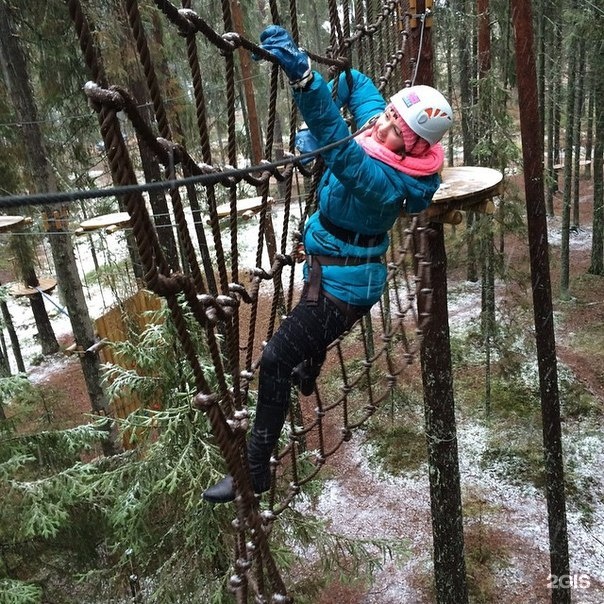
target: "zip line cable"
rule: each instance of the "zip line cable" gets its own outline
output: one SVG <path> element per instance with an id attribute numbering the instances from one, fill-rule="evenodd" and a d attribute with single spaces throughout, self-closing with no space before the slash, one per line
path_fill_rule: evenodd
<path id="1" fill-rule="evenodd" d="M 362 128 L 342 139 L 313 151 L 279 160 L 245 168 L 234 168 L 176 179 L 98 189 L 67 191 L 5 196 L 0 198 L 0 209 L 9 209 L 31 205 L 48 205 L 95 198 L 103 198 L 124 195 L 135 192 L 146 192 L 172 189 L 192 184 L 200 184 L 208 186 L 220 183 L 228 179 L 236 179 L 254 173 L 272 171 L 278 168 L 292 164 L 298 164 L 339 146 L 355 137 L 367 129 L 373 127 L 373 121 Z"/>

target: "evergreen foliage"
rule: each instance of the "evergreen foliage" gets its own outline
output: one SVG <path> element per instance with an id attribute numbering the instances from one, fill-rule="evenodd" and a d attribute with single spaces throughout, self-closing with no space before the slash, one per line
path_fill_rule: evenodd
<path id="1" fill-rule="evenodd" d="M 0 575 L 14 603 L 39 602 L 61 597 L 64 602 L 100 602 L 109 595 L 127 600 L 128 589 L 144 594 L 147 602 L 229 602 L 225 584 L 233 543 L 230 506 L 209 507 L 200 501 L 202 491 L 222 473 L 222 458 L 212 439 L 205 415 L 191 408 L 193 378 L 174 338 L 173 328 L 164 309 L 142 333 L 132 332 L 129 341 L 115 345 L 121 362 L 132 370 L 115 365 L 105 368 L 112 397 L 136 397 L 141 407 L 119 423 L 124 440 L 131 448 L 116 457 L 97 456 L 100 441 L 106 437 L 103 419 L 67 430 L 46 431 L 27 436 L 13 433 L 0 440 L 0 495 L 4 503 L 0 526 L 0 542 L 12 563 L 0 569 Z M 404 547 L 383 541 L 362 542 L 327 533 L 322 522 L 293 510 L 274 526 L 272 537 L 278 562 L 286 568 L 301 564 L 292 553 L 293 544 L 304 552 L 310 548 L 323 577 L 326 571 L 346 576 L 351 567 L 372 573 L 386 556 L 404 554 Z M 0 381 L 3 395 L 9 398 L 19 392 L 36 393 L 24 376 Z M 189 316 L 191 329 L 203 354 L 202 336 Z M 37 581 L 37 585 L 16 580 L 15 568 L 20 568 L 19 577 Z M 303 585 L 308 589 L 306 570 Z"/>

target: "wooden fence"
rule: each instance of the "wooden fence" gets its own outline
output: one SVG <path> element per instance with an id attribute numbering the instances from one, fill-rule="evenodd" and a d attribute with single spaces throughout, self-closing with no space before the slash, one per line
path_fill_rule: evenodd
<path id="1" fill-rule="evenodd" d="M 140 333 L 151 320 L 147 311 L 159 310 L 162 306 L 162 299 L 147 290 L 141 290 L 96 320 L 95 325 L 96 331 L 101 340 L 106 340 L 109 344 L 128 340 L 132 332 Z M 136 396 L 132 395 L 126 398 L 113 399 L 110 410 L 114 417 L 124 418 L 139 407 L 141 403 Z M 99 353 L 101 362 L 119 365 L 127 369 L 134 369 L 134 365 L 118 355 L 112 345 L 102 347 Z"/>

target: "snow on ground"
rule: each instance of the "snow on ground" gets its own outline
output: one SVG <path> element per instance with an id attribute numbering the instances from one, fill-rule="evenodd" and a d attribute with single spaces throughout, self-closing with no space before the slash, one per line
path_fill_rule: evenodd
<path id="1" fill-rule="evenodd" d="M 340 451 L 335 462 L 338 477 L 326 481 L 313 513 L 328 522 L 328 527 L 331 532 L 351 538 L 400 540 L 412 553 L 408 560 L 386 560 L 383 568 L 377 575 L 363 602 L 365 604 L 391 604 L 395 602 L 413 603 L 415 591 L 412 582 L 414 568 L 425 567 L 428 561 L 424 550 L 430 531 L 429 487 L 426 472 L 413 477 L 395 477 L 378 474 L 368 463 L 364 449 L 357 434 Z"/>
<path id="2" fill-rule="evenodd" d="M 356 435 L 351 442 L 344 445 L 337 456 L 335 478 L 328 480 L 313 512 L 328 522 L 330 530 L 348 537 L 398 539 L 408 542 L 411 553 L 409 560 L 387 561 L 363 599 L 361 604 L 420 604 L 427 601 L 421 598 L 417 589 L 418 582 L 431 573 L 431 545 L 430 500 L 427 470 L 419 471 L 408 477 L 386 476 L 367 462 L 369 444 L 362 443 Z M 484 469 L 481 458 L 488 446 L 489 428 L 479 421 L 458 417 L 457 431 L 462 491 L 463 498 L 481 499 L 485 507 L 484 522 L 508 535 L 511 544 L 509 564 L 499 571 L 498 579 L 505 587 L 509 603 L 529 604 L 547 601 L 549 578 L 549 543 L 545 493 L 529 484 L 514 484 L 504 478 L 495 463 Z M 604 478 L 598 470 L 604 463 L 604 438 L 601 430 L 589 430 L 566 425 L 563 446 L 569 463 L 590 479 L 594 493 L 600 493 L 594 502 L 592 521 L 586 525 L 582 512 L 567 501 L 567 515 L 572 582 L 577 587 L 573 595 L 575 604 L 602 604 L 604 598 Z M 478 317 L 481 297 L 480 284 L 466 283 L 450 290 L 449 313 L 452 335 L 461 335 Z M 466 530 L 473 519 L 466 519 Z"/>
<path id="3" fill-rule="evenodd" d="M 572 228 L 569 235 L 569 248 L 572 250 L 590 250 L 592 243 L 592 226 L 582 226 L 578 228 Z M 561 217 L 556 216 L 547 218 L 548 226 L 548 243 L 555 247 L 560 247 L 562 238 L 562 222 Z"/>

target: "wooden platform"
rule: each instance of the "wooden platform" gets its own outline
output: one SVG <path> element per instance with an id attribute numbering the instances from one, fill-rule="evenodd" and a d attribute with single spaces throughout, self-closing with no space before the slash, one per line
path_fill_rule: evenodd
<path id="1" fill-rule="evenodd" d="M 84 231 L 92 231 L 104 228 L 125 226 L 129 224 L 130 216 L 128 212 L 117 212 L 119 213 L 114 213 L 97 216 L 87 220 L 81 223 L 80 228 Z"/>
<path id="2" fill-rule="evenodd" d="M 12 231 L 16 227 L 21 228 L 27 222 L 25 216 L 0 216 L 0 232 Z"/>
<path id="3" fill-rule="evenodd" d="M 38 288 L 30 287 L 24 283 L 17 283 L 10 286 L 10 292 L 12 296 L 17 297 L 30 296 L 39 293 Z M 41 277 L 39 280 L 39 290 L 45 293 L 52 291 L 57 285 L 56 279 L 49 277 Z"/>
<path id="4" fill-rule="evenodd" d="M 503 179 L 503 174 L 497 170 L 485 167 L 464 166 L 460 167 L 443 168 L 441 175 L 441 186 L 435 194 L 431 205 L 427 208 L 426 213 L 430 219 L 459 224 L 462 219 L 461 212 L 466 210 L 487 213 L 493 213 L 495 208 L 492 198 L 500 193 Z"/>
<path id="5" fill-rule="evenodd" d="M 237 215 L 239 216 L 250 217 L 262 209 L 262 196 L 247 198 L 237 200 Z M 224 218 L 230 216 L 230 205 L 228 202 L 217 207 L 217 213 L 219 218 Z M 271 197 L 267 197 L 267 205 L 271 205 L 275 200 Z"/>
<path id="6" fill-rule="evenodd" d="M 580 160 L 579 162 L 579 166 L 580 168 L 584 168 L 591 165 L 591 160 Z M 560 163 L 558 164 L 553 165 L 553 169 L 556 173 L 561 171 L 565 168 L 563 163 Z"/>
<path id="7" fill-rule="evenodd" d="M 441 174 L 441 186 L 434 196 L 433 203 L 445 203 L 465 201 L 471 205 L 492 197 L 498 194 L 503 178 L 503 174 L 497 170 L 484 167 L 454 167 L 452 168 L 444 168 Z"/>

